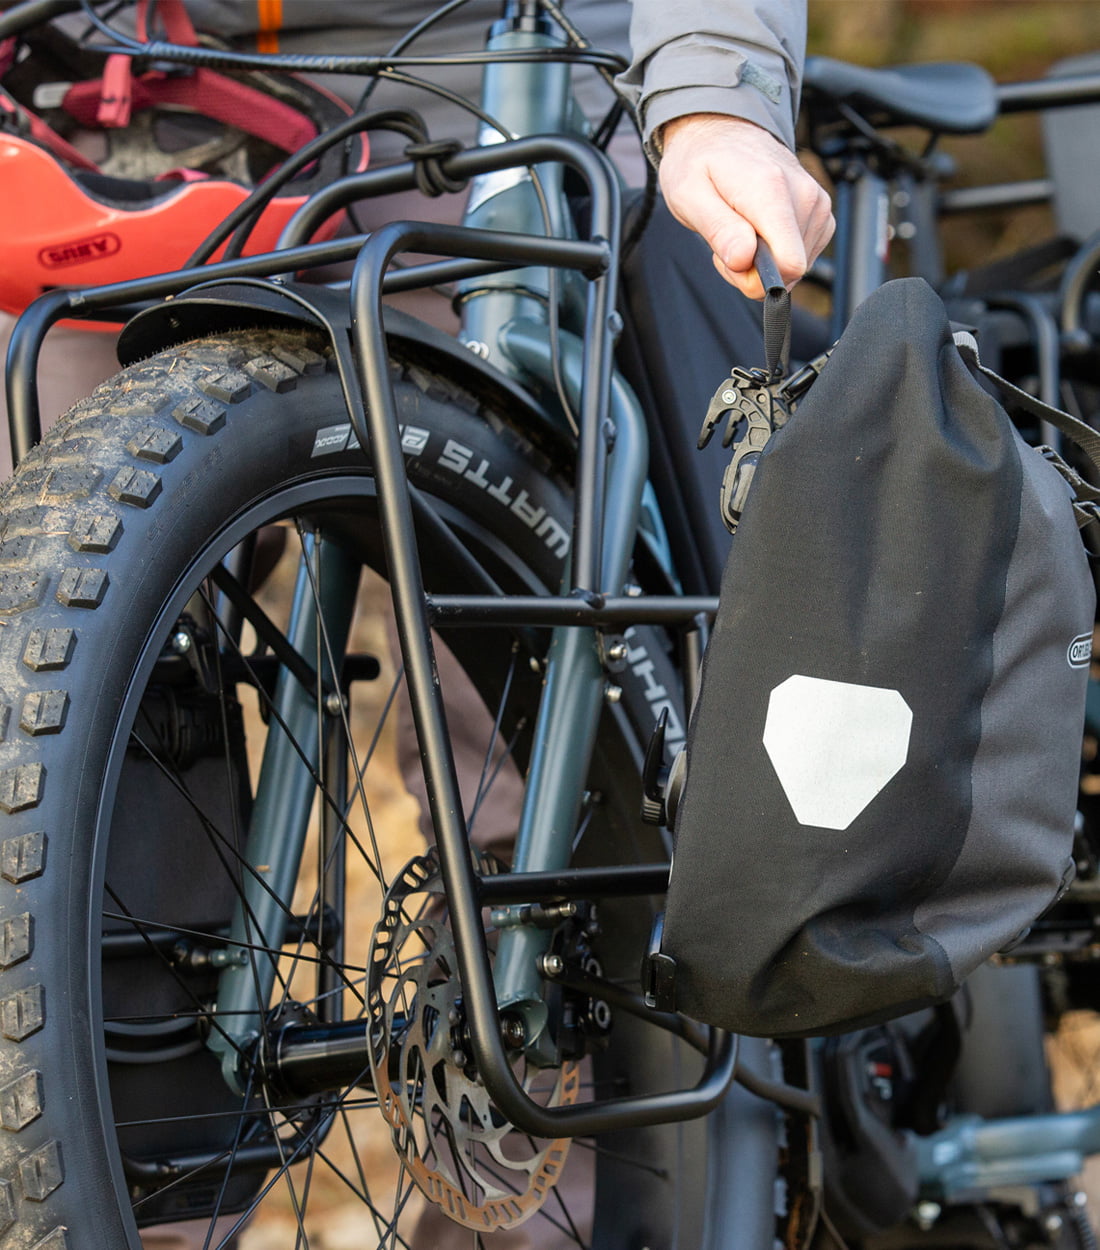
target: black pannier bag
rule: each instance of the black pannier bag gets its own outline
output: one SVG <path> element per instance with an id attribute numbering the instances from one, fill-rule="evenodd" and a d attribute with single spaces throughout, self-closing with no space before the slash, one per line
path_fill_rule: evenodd
<path id="1" fill-rule="evenodd" d="M 973 341 L 953 334 L 941 301 L 921 279 L 890 282 L 866 299 L 793 413 L 766 441 L 743 420 L 735 446 L 742 465 L 722 499 L 736 526 L 688 737 L 686 775 L 675 816 L 673 865 L 665 915 L 646 969 L 650 1002 L 738 1033 L 801 1037 L 877 1023 L 946 999 L 978 965 L 1018 937 L 1072 880 L 1071 855 L 1095 597 L 1079 526 L 1096 507 L 1097 492 L 1022 440 L 1001 404 L 982 386 Z M 1074 418 L 1041 408 L 1095 456 L 1100 438 Z M 737 370 L 712 412 L 750 384 Z M 1005 400 L 1039 410 L 1038 402 L 1002 383 Z M 754 395 L 763 405 L 783 384 L 774 382 Z"/>

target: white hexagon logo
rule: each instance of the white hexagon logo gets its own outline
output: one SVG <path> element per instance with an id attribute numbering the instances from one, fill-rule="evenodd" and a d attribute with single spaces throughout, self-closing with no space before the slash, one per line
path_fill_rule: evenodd
<path id="1" fill-rule="evenodd" d="M 910 708 L 897 690 L 794 675 L 772 690 L 762 741 L 799 824 L 838 830 L 846 829 L 904 765 L 908 753 L 913 716 Z"/>

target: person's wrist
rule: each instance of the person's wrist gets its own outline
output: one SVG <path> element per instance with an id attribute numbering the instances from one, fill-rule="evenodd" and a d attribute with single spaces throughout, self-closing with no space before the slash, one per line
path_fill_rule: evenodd
<path id="1" fill-rule="evenodd" d="M 743 128 L 747 131 L 768 135 L 782 146 L 781 142 L 769 131 L 749 119 L 730 114 L 707 112 L 696 112 L 675 117 L 665 122 L 654 131 L 651 141 L 655 151 L 662 155 L 666 147 L 684 132 L 698 133 L 700 129 L 738 129 Z"/>

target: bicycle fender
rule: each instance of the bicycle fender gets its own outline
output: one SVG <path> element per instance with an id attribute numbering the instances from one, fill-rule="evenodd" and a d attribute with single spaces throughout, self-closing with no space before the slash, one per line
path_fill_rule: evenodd
<path id="1" fill-rule="evenodd" d="M 232 330 L 298 325 L 324 330 L 350 331 L 351 317 L 347 293 L 314 284 L 246 280 L 204 284 L 138 313 L 121 331 L 117 351 L 123 367 L 196 338 L 212 336 Z M 493 392 L 513 409 L 517 405 L 529 415 L 528 433 L 554 458 L 570 452 L 570 445 L 560 426 L 532 396 L 490 364 L 464 347 L 458 340 L 400 310 L 386 306 L 382 312 L 388 337 L 402 344 L 402 355 L 478 393 Z"/>

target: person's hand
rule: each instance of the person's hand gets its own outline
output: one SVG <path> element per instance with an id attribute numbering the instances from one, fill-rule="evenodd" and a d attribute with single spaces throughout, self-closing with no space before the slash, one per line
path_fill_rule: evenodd
<path id="1" fill-rule="evenodd" d="M 726 280 L 752 298 L 762 298 L 764 292 L 753 265 L 758 235 L 768 243 L 780 273 L 788 288 L 800 279 L 831 238 L 835 225 L 828 195 L 785 146 L 764 129 L 748 121 L 727 115 L 699 113 L 670 120 L 661 130 L 662 155 L 659 170 L 661 188 L 668 207 L 680 222 L 699 233 L 713 250 L 716 269 Z"/>

